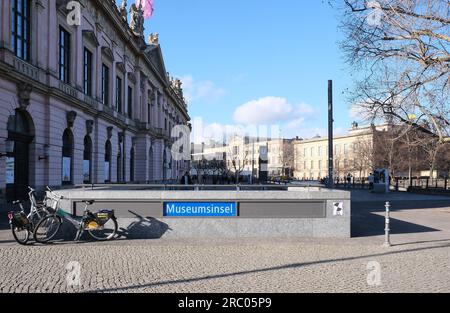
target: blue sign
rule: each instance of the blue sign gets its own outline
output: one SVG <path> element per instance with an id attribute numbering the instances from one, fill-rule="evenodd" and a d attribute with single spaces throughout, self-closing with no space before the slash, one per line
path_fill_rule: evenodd
<path id="1" fill-rule="evenodd" d="M 169 217 L 237 217 L 237 207 L 236 203 L 232 202 L 167 202 L 164 205 L 164 216 Z"/>

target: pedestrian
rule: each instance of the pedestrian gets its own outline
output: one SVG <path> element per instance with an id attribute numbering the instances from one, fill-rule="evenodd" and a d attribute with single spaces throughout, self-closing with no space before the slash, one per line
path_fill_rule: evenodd
<path id="1" fill-rule="evenodd" d="M 373 173 L 369 173 L 371 174 L 368 176 L 369 187 L 369 190 L 373 190 L 374 184 L 374 177 Z"/>
<path id="2" fill-rule="evenodd" d="M 181 185 L 190 185 L 192 184 L 192 180 L 189 174 L 189 172 L 186 172 L 181 179 Z"/>
<path id="3" fill-rule="evenodd" d="M 348 172 L 347 179 L 347 188 L 350 189 L 351 187 L 351 183 L 352 175 L 349 173 Z"/>

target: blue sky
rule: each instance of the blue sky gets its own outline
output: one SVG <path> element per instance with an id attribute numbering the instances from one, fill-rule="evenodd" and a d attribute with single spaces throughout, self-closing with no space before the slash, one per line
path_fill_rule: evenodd
<path id="1" fill-rule="evenodd" d="M 323 0 L 287 0 L 279 1 L 257 0 L 155 0 L 155 9 L 153 17 L 145 22 L 146 36 L 151 32 L 158 32 L 167 70 L 174 76 L 180 77 L 184 83 L 185 94 L 189 101 L 189 113 L 193 119 L 201 117 L 205 125 L 244 125 L 249 124 L 280 125 L 283 137 L 311 137 L 317 134 L 325 135 L 327 124 L 327 79 L 334 79 L 335 109 L 335 127 L 338 132 L 345 132 L 353 120 L 349 113 L 350 106 L 343 93 L 346 88 L 351 87 L 350 71 L 344 62 L 337 42 L 343 38 L 338 29 L 338 14 Z"/>

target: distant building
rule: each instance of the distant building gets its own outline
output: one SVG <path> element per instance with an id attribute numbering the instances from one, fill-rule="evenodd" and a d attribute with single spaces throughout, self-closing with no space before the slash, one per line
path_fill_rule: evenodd
<path id="1" fill-rule="evenodd" d="M 203 159 L 206 160 L 223 159 L 228 172 L 233 175 L 237 174 L 241 176 L 259 178 L 262 172 L 266 172 L 268 177 L 289 176 L 293 175 L 294 165 L 294 145 L 295 139 L 266 139 L 236 136 L 229 141 L 226 145 L 217 143 L 207 145 L 203 144 L 199 145 L 192 145 L 193 149 L 192 160 L 193 164 Z"/>
<path id="2" fill-rule="evenodd" d="M 334 137 L 334 176 L 341 179 L 350 173 L 357 178 L 363 178 L 368 176 L 372 170 L 374 163 L 374 154 L 377 134 L 388 131 L 390 126 L 385 125 L 360 127 L 355 123 L 348 133 L 349 134 Z M 295 144 L 295 168 L 294 177 L 303 180 L 317 180 L 328 176 L 329 169 L 328 138 L 318 136 L 311 139 L 298 141 Z"/>

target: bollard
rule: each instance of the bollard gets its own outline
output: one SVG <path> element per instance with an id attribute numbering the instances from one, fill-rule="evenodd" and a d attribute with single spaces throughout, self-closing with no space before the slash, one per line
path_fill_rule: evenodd
<path id="1" fill-rule="evenodd" d="M 385 243 L 382 245 L 385 247 L 391 247 L 390 236 L 390 209 L 391 207 L 390 202 L 386 202 L 385 208 L 386 208 L 385 227 Z"/>

